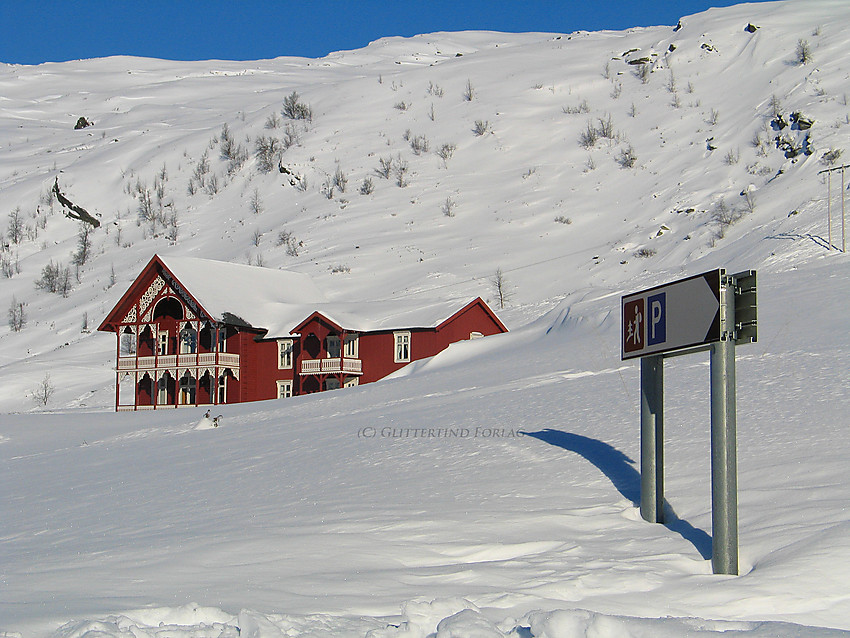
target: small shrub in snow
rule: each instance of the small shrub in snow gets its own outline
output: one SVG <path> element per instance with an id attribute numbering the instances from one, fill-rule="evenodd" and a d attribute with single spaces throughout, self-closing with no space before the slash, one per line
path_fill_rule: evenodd
<path id="1" fill-rule="evenodd" d="M 598 132 L 600 137 L 612 140 L 616 138 L 617 134 L 616 133 L 611 115 L 609 113 L 605 119 L 600 118 L 598 119 L 599 123 Z"/>
<path id="2" fill-rule="evenodd" d="M 335 265 L 331 269 L 331 273 L 334 274 L 346 273 L 350 273 L 350 267 L 346 265 L 342 264 Z"/>
<path id="3" fill-rule="evenodd" d="M 633 72 L 635 76 L 644 84 L 649 83 L 650 76 L 652 69 L 650 64 L 645 63 L 634 65 Z"/>
<path id="4" fill-rule="evenodd" d="M 443 88 L 438 85 L 436 85 L 429 81 L 428 93 L 437 97 L 443 97 L 444 93 Z"/>
<path id="5" fill-rule="evenodd" d="M 718 123 L 719 115 L 719 110 L 712 108 L 707 121 L 712 127 Z"/>
<path id="6" fill-rule="evenodd" d="M 368 176 L 364 178 L 359 190 L 361 195 L 368 195 L 374 192 L 374 184 L 372 178 Z"/>
<path id="7" fill-rule="evenodd" d="M 281 120 L 277 113 L 271 113 L 267 118 L 264 127 L 267 129 L 275 129 L 279 127 L 281 123 Z"/>
<path id="8" fill-rule="evenodd" d="M 228 160 L 232 159 L 235 149 L 235 142 L 230 132 L 227 124 L 225 123 L 222 128 L 221 133 L 219 137 L 220 141 L 220 149 L 221 159 Z"/>
<path id="9" fill-rule="evenodd" d="M 19 244 L 23 238 L 24 228 L 24 219 L 20 207 L 16 207 L 13 211 L 9 213 L 7 231 L 7 236 L 13 244 Z"/>
<path id="10" fill-rule="evenodd" d="M 597 130 L 590 121 L 588 121 L 584 130 L 580 133 L 579 140 L 580 145 L 584 148 L 589 149 L 595 146 L 599 138 L 599 134 Z"/>
<path id="11" fill-rule="evenodd" d="M 813 60 L 811 48 L 807 40 L 799 39 L 796 48 L 796 61 L 801 65 L 809 64 Z"/>
<path id="12" fill-rule="evenodd" d="M 410 105 L 404 101 L 400 101 L 395 104 L 394 107 L 395 108 L 400 111 L 406 111 L 408 110 Z"/>
<path id="13" fill-rule="evenodd" d="M 401 188 L 408 186 L 407 176 L 409 169 L 408 163 L 399 157 L 396 162 L 395 166 L 396 184 Z"/>
<path id="14" fill-rule="evenodd" d="M 89 259 L 92 245 L 91 236 L 93 229 L 91 225 L 82 222 L 79 227 L 77 238 L 77 249 L 72 256 L 72 263 L 79 266 L 84 265 Z"/>
<path id="15" fill-rule="evenodd" d="M 342 170 L 338 165 L 332 178 L 332 184 L 341 192 L 345 192 L 347 187 L 348 180 L 345 174 Z"/>
<path id="16" fill-rule="evenodd" d="M 15 255 L 14 262 L 11 255 L 12 254 L 4 253 L 0 255 L 0 271 L 5 278 L 11 278 L 16 274 L 20 274 L 20 267 L 17 254 Z"/>
<path id="17" fill-rule="evenodd" d="M 19 301 L 13 296 L 8 312 L 8 323 L 11 329 L 15 332 L 20 332 L 26 324 L 26 317 L 25 304 Z"/>
<path id="18" fill-rule="evenodd" d="M 501 268 L 498 267 L 491 280 L 493 291 L 499 304 L 499 309 L 504 309 L 505 305 L 510 301 L 513 296 L 513 294 Z"/>
<path id="19" fill-rule="evenodd" d="M 627 148 L 621 150 L 620 154 L 617 160 L 619 164 L 622 168 L 633 168 L 637 161 L 637 157 L 633 148 L 630 144 Z"/>
<path id="20" fill-rule="evenodd" d="M 622 83 L 616 81 L 612 90 L 611 95 L 612 99 L 619 99 L 622 93 Z"/>
<path id="21" fill-rule="evenodd" d="M 563 216 L 564 215 L 560 215 L 556 217 L 555 217 L 554 221 L 561 224 L 570 225 L 572 222 L 571 218 Z"/>
<path id="22" fill-rule="evenodd" d="M 217 175 L 213 174 L 207 179 L 205 190 L 211 198 L 219 192 L 219 184 Z"/>
<path id="23" fill-rule="evenodd" d="M 448 217 L 454 217 L 455 215 L 454 210 L 456 206 L 456 203 L 451 197 L 447 197 L 443 203 L 441 207 L 443 214 Z"/>
<path id="24" fill-rule="evenodd" d="M 255 157 L 257 161 L 257 168 L 262 173 L 268 173 L 275 169 L 279 162 L 283 153 L 284 149 L 282 142 L 278 139 L 274 137 L 259 136 L 255 142 Z"/>
<path id="25" fill-rule="evenodd" d="M 444 143 L 440 147 L 437 151 L 437 155 L 443 160 L 444 164 L 447 164 L 448 160 L 452 157 L 454 152 L 456 149 L 456 144 Z"/>
<path id="26" fill-rule="evenodd" d="M 252 244 L 257 248 L 260 244 L 262 239 L 263 233 L 259 229 L 255 229 L 252 233 Z"/>
<path id="27" fill-rule="evenodd" d="M 727 165 L 734 165 L 738 163 L 740 159 L 740 152 L 737 150 L 730 150 L 726 154 L 723 161 Z"/>
<path id="28" fill-rule="evenodd" d="M 723 199 L 717 201 L 711 213 L 711 221 L 717 225 L 716 234 L 717 238 L 723 238 L 727 229 L 733 224 L 741 218 L 740 212 L 731 209 Z"/>
<path id="29" fill-rule="evenodd" d="M 285 98 L 283 104 L 282 114 L 288 118 L 294 120 L 304 120 L 312 123 L 313 112 L 310 106 L 300 101 L 298 93 L 294 91 L 290 95 Z"/>
<path id="30" fill-rule="evenodd" d="M 35 282 L 36 287 L 47 292 L 58 294 L 66 298 L 71 290 L 71 273 L 70 268 L 59 263 L 55 263 L 51 260 L 42 270 L 41 278 Z"/>
<path id="31" fill-rule="evenodd" d="M 478 136 L 483 136 L 488 131 L 490 126 L 489 121 L 481 120 L 476 120 L 475 125 L 473 129 L 474 133 Z"/>
<path id="32" fill-rule="evenodd" d="M 290 231 L 284 230 L 279 233 L 278 240 L 278 246 L 283 246 L 287 255 L 293 257 L 297 257 L 304 245 L 302 241 L 299 241 Z"/>
<path id="33" fill-rule="evenodd" d="M 249 201 L 249 207 L 251 211 L 254 215 L 258 215 L 262 213 L 264 209 L 258 188 L 254 188 L 252 192 L 251 197 Z"/>
<path id="34" fill-rule="evenodd" d="M 642 248 L 637 250 L 634 254 L 635 257 L 642 258 L 647 258 L 655 256 L 657 254 L 657 250 L 653 248 Z"/>
<path id="35" fill-rule="evenodd" d="M 42 380 L 32 391 L 31 397 L 36 405 L 45 406 L 49 403 L 55 391 L 55 388 L 51 382 L 49 372 L 47 372 Z"/>
<path id="36" fill-rule="evenodd" d="M 385 179 L 389 179 L 393 169 L 393 157 L 388 157 L 384 158 L 379 158 L 379 167 L 375 169 L 377 174 Z"/>
<path id="37" fill-rule="evenodd" d="M 430 147 L 429 141 L 425 135 L 418 135 L 420 136 L 415 136 L 410 139 L 410 144 L 411 148 L 416 155 L 420 155 L 429 151 Z"/>
<path id="38" fill-rule="evenodd" d="M 474 99 L 475 95 L 475 90 L 471 83 L 472 82 L 468 79 L 463 93 L 463 97 L 464 101 L 468 101 L 470 102 Z"/>
<path id="39" fill-rule="evenodd" d="M 580 114 L 587 113 L 591 110 L 587 101 L 588 100 L 583 100 L 579 105 L 570 107 L 562 107 L 562 111 L 566 114 Z"/>

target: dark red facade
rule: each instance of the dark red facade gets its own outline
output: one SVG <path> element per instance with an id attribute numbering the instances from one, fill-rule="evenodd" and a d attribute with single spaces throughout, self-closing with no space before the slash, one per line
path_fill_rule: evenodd
<path id="1" fill-rule="evenodd" d="M 268 335 L 268 328 L 249 325 L 234 314 L 218 317 L 204 307 L 156 255 L 140 274 L 98 329 L 116 334 L 116 410 L 139 410 L 191 406 L 226 404 L 287 397 L 376 381 L 414 361 L 435 355 L 454 342 L 508 331 L 480 297 L 471 301 L 435 325 L 360 330 L 339 324 L 317 310 L 282 337 Z"/>

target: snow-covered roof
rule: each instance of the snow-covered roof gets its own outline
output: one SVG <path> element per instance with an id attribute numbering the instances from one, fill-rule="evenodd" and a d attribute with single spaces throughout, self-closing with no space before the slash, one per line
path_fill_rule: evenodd
<path id="1" fill-rule="evenodd" d="M 313 309 L 343 328 L 359 332 L 416 328 L 434 328 L 474 300 L 474 298 L 447 300 L 421 299 L 410 300 L 398 299 L 352 303 L 337 303 L 317 304 Z"/>
<path id="2" fill-rule="evenodd" d="M 215 320 L 232 322 L 235 317 L 253 327 L 266 329 L 268 338 L 287 336 L 302 322 L 316 312 L 345 329 L 360 332 L 417 328 L 434 328 L 473 301 L 473 298 L 445 300 L 425 299 L 393 299 L 380 301 L 328 302 L 309 276 L 305 274 L 198 258 L 167 256 L 158 256 L 163 264 Z"/>
<path id="3" fill-rule="evenodd" d="M 324 296 L 308 275 L 291 271 L 272 269 L 198 258 L 159 255 L 160 259 L 164 265 L 213 318 L 220 321 L 229 315 L 240 319 L 251 326 L 268 330 L 268 336 L 279 336 L 289 334 L 291 328 L 314 311 L 317 305 L 325 301 Z"/>

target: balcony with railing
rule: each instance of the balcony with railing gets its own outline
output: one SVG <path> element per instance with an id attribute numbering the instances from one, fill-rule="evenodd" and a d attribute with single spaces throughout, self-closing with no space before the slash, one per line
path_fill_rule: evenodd
<path id="1" fill-rule="evenodd" d="M 339 373 L 354 374 L 358 375 L 362 374 L 362 363 L 360 359 L 333 357 L 335 358 L 313 359 L 302 360 L 300 374 L 303 375 L 328 374 Z"/>
<path id="2" fill-rule="evenodd" d="M 146 356 L 142 357 L 130 356 L 119 356 L 118 361 L 118 371 L 135 371 L 182 367 L 239 367 L 239 354 L 211 352 L 213 353 L 186 353 L 174 355 Z"/>

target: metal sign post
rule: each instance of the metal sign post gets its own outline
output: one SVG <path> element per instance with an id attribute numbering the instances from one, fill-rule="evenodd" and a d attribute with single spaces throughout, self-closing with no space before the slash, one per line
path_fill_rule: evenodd
<path id="1" fill-rule="evenodd" d="M 715 574 L 738 574 L 735 345 L 757 341 L 757 299 L 755 270 L 728 276 L 724 268 L 713 271 L 622 297 L 622 329 L 621 356 L 623 360 L 641 357 L 641 516 L 649 522 L 661 523 L 664 519 L 663 422 L 663 358 L 710 350 L 712 524 L 712 567 Z"/>

